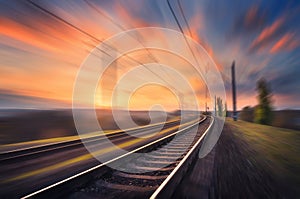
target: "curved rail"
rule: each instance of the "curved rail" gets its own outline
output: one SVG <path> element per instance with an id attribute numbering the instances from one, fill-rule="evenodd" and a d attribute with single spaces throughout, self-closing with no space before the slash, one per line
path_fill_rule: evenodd
<path id="1" fill-rule="evenodd" d="M 191 163 L 194 157 L 197 156 L 198 148 L 199 150 L 200 143 L 208 132 L 210 131 L 212 126 L 214 122 L 214 118 L 212 116 L 212 121 L 207 129 L 204 133 L 198 140 L 191 149 L 186 155 L 180 162 L 177 166 L 171 173 L 155 191 L 151 196 L 150 199 L 161 198 L 170 198 L 175 190 L 176 184 L 179 183 L 182 177 L 182 173 L 188 169 L 189 163 Z"/>

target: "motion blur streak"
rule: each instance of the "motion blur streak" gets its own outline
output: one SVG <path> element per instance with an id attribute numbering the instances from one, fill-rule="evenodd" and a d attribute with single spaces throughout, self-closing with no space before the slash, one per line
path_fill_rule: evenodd
<path id="1" fill-rule="evenodd" d="M 18 176 L 8 179 L 1 183 L 6 183 L 14 181 L 21 180 L 25 178 L 28 178 L 37 175 L 45 174 L 48 172 L 53 171 L 59 169 L 66 168 L 71 165 L 73 165 L 82 161 L 85 161 L 90 159 L 94 157 L 89 153 L 80 156 L 63 161 L 56 164 L 45 167 L 28 172 L 22 174 Z M 163 135 L 168 133 L 171 131 L 176 130 L 180 127 L 184 127 L 194 123 L 196 122 L 194 120 L 183 125 L 176 125 L 169 128 L 163 130 L 159 132 L 155 132 L 154 134 L 159 135 Z M 141 138 L 136 138 L 129 141 L 115 145 L 121 148 L 126 148 L 134 145 L 139 143 L 143 141 L 145 141 L 145 139 Z M 104 148 L 98 151 L 96 151 L 92 154 L 97 156 L 102 155 L 107 153 L 111 153 L 116 148 L 112 147 L 108 147 L 110 148 Z"/>
<path id="2" fill-rule="evenodd" d="M 87 54 L 97 43 L 94 39 L 87 36 L 56 19 L 25 1 L 8 1 L 1 2 L 0 31 L 1 40 L 0 44 L 1 62 L 0 107 L 39 108 L 70 107 L 73 82 L 80 64 Z M 249 83 L 263 75 L 271 77 L 273 83 L 280 79 L 273 71 L 285 74 L 289 71 L 297 71 L 297 63 L 295 59 L 299 53 L 299 28 L 295 23 L 300 15 L 295 14 L 298 5 L 286 5 L 291 9 L 279 10 L 275 2 L 268 3 L 248 2 L 237 8 L 238 4 L 231 7 L 224 3 L 217 3 L 213 1 L 193 1 L 185 2 L 181 1 L 182 10 L 188 22 L 188 27 L 182 23 L 184 32 L 202 44 L 220 68 L 227 87 L 230 87 L 229 69 L 233 56 L 242 66 L 237 68 L 239 89 L 243 94 L 237 108 L 255 104 L 255 95 Z M 141 1 L 134 6 L 124 1 L 111 1 L 110 3 L 81 1 L 77 2 L 65 2 L 53 1 L 49 2 L 33 1 L 35 3 L 91 35 L 101 40 L 105 39 L 125 29 L 141 27 L 158 26 L 177 29 L 176 24 L 173 18 L 168 13 L 166 2 L 160 1 L 152 3 L 145 1 Z M 288 94 L 284 86 L 276 83 L 274 90 L 277 99 L 285 97 L 290 107 L 299 107 L 299 101 L 295 100 L 296 93 Z M 272 63 L 276 60 L 278 66 L 287 58 L 286 51 L 291 53 L 293 61 L 287 66 L 290 70 L 283 70 Z M 179 20 L 183 20 L 175 2 L 171 1 Z M 276 106 L 284 108 L 287 106 L 280 100 L 275 100 Z M 164 35 L 156 35 L 157 42 L 164 42 Z M 236 10 L 226 17 L 222 17 L 229 10 Z M 240 49 L 247 49 L 247 45 L 251 54 Z M 223 25 L 217 26 L 221 17 Z M 142 8 L 147 8 L 148 12 L 141 12 Z M 260 66 L 260 72 L 252 72 Z M 270 54 L 268 60 L 263 54 Z M 228 108 L 231 108 L 231 102 L 228 100 Z M 146 96 L 151 102 L 150 95 Z M 219 13 L 214 16 L 210 13 Z M 230 39 L 223 40 L 224 36 Z M 258 50 L 260 55 L 254 52 Z M 99 102 L 99 105 L 107 105 Z M 199 95 L 200 100 L 203 96 Z"/>

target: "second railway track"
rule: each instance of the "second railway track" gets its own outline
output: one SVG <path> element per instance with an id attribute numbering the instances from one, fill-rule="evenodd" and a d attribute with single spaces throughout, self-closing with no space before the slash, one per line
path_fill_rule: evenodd
<path id="1" fill-rule="evenodd" d="M 66 198 L 150 198 L 160 198 L 171 197 L 174 188 L 195 157 L 200 148 L 200 144 L 204 137 L 211 127 L 213 122 L 213 118 L 208 117 L 176 132 L 148 144 L 132 151 L 120 157 L 114 159 L 82 173 L 25 196 L 24 198 L 34 197 L 41 198 L 47 197 Z M 109 164 L 118 164 L 120 161 L 124 170 L 122 171 L 109 167 Z M 131 158 L 137 152 L 143 154 L 137 157 Z M 127 172 L 127 169 L 136 171 L 134 172 Z M 196 134 L 191 131 L 192 129 L 196 129 Z M 126 158 L 125 162 L 119 160 Z"/>
<path id="2" fill-rule="evenodd" d="M 80 139 L 80 138 L 68 141 L 64 141 L 55 143 L 51 143 L 43 145 L 36 146 L 17 149 L 13 150 L 5 151 L 0 152 L 0 164 L 2 162 L 1 161 L 5 161 L 17 159 L 18 162 L 21 158 L 28 159 L 31 155 L 33 159 L 39 156 L 43 156 L 48 153 L 58 152 L 61 150 L 69 149 L 78 147 L 82 147 L 82 140 L 86 143 L 91 142 L 89 143 L 96 142 L 94 143 L 100 142 L 103 137 L 110 138 L 108 139 L 117 138 L 126 138 L 127 134 L 124 134 L 124 131 L 129 132 L 134 135 L 138 136 L 144 132 L 138 132 L 142 130 L 144 131 L 149 130 L 153 128 L 155 128 L 161 124 L 151 124 L 153 125 L 148 125 L 142 126 L 138 128 L 134 128 L 123 130 L 116 130 L 112 132 L 105 134 L 89 137 Z M 171 121 L 167 121 L 164 125 L 164 129 L 174 124 L 179 123 L 179 121 L 177 120 L 173 120 Z"/>

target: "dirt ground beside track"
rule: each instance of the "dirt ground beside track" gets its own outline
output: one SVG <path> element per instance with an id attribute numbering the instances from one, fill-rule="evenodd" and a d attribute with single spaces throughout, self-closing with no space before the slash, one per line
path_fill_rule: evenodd
<path id="1" fill-rule="evenodd" d="M 297 196 L 286 189 L 286 185 L 279 181 L 275 174 L 261 162 L 256 151 L 244 140 L 235 134 L 234 130 L 230 125 L 225 123 L 223 131 L 218 142 L 212 151 L 204 159 L 199 159 L 194 163 L 192 168 L 182 181 L 174 195 L 175 198 L 228 198 L 232 199 L 239 198 L 247 198 L 251 199 L 266 198 L 297 198 Z"/>

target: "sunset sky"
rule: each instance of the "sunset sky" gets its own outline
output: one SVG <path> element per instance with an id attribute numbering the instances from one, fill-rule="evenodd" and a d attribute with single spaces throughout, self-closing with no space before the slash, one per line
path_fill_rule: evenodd
<path id="1" fill-rule="evenodd" d="M 126 0 L 88 2 L 84 0 L 72 1 L 62 1 L 58 0 L 46 1 L 26 1 L 2 0 L 0 6 L 0 108 L 70 108 L 72 103 L 73 84 L 81 64 L 89 53 L 99 42 L 125 30 L 147 27 L 159 27 L 168 28 L 180 31 L 166 0 Z M 300 1 L 237 1 L 195 0 L 184 1 L 170 0 L 171 5 L 186 35 L 190 36 L 204 47 L 216 64 L 222 76 L 226 88 L 228 109 L 232 108 L 230 67 L 234 59 L 236 63 L 238 110 L 248 105 L 252 106 L 257 104 L 255 86 L 255 82 L 263 76 L 270 84 L 273 92 L 274 106 L 278 109 L 300 109 Z M 130 106 L 142 109 L 154 103 L 163 103 L 168 109 L 172 109 L 171 103 L 176 105 L 177 101 L 173 93 L 165 88 L 153 85 L 146 88 L 141 88 L 140 93 L 136 92 L 133 96 L 141 95 L 144 100 L 132 99 Z M 197 93 L 200 107 L 203 107 L 205 88 L 201 80 L 195 80 L 183 60 L 173 58 L 169 63 L 187 76 L 194 89 L 200 91 Z M 151 52 L 161 61 L 165 58 L 164 52 Z M 135 57 L 147 63 L 147 57 L 142 53 L 136 53 Z M 158 42 L 163 42 L 165 35 L 154 35 Z M 121 70 L 127 70 L 125 62 L 120 64 Z M 100 97 L 99 105 L 105 106 L 106 102 Z M 181 12 L 186 16 L 187 26 Z M 182 11 L 177 3 L 180 2 Z M 108 77 L 111 71 L 107 71 Z M 109 78 L 105 81 L 110 82 Z"/>

